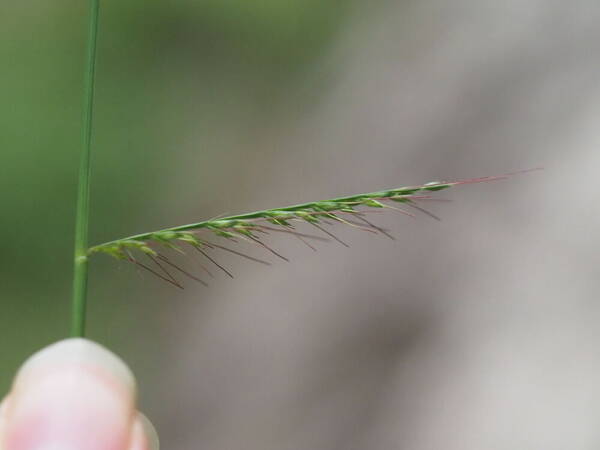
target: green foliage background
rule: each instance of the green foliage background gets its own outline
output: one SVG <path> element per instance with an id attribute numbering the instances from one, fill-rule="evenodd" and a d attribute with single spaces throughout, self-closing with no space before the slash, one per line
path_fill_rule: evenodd
<path id="1" fill-rule="evenodd" d="M 91 243 L 97 243 L 137 232 L 199 219 L 223 212 L 223 201 L 244 205 L 243 186 L 254 182 L 248 160 L 269 161 L 269 152 L 250 156 L 240 136 L 247 136 L 256 121 L 275 116 L 283 99 L 301 110 L 317 100 L 319 91 L 327 88 L 327 74 L 315 77 L 310 88 L 301 93 L 290 89 L 305 72 L 311 70 L 326 49 L 344 17 L 349 0 L 322 1 L 304 0 L 247 2 L 243 0 L 102 1 L 96 115 L 93 158 Z M 67 335 L 73 232 L 79 145 L 84 46 L 87 19 L 86 2 L 71 0 L 56 2 L 34 1 L 0 3 L 0 159 L 0 306 L 0 392 L 5 392 L 18 365 L 33 351 Z M 111 261 L 93 260 L 90 297 L 90 336 L 122 353 L 137 371 L 150 369 L 160 361 L 161 330 L 155 316 L 169 306 L 163 297 L 173 295 L 168 288 L 145 285 L 128 270 L 116 273 Z M 191 139 L 190 128 L 198 130 Z"/>

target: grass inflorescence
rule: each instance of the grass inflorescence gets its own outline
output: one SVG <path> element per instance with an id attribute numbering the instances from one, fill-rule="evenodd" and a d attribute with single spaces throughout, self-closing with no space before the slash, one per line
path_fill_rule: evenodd
<path id="1" fill-rule="evenodd" d="M 407 206 L 437 219 L 439 218 L 418 204 L 428 200 L 435 200 L 434 193 L 455 186 L 504 179 L 506 175 L 448 182 L 432 182 L 421 185 L 404 187 L 282 207 L 204 221 L 136 235 L 112 241 L 92 247 L 88 251 L 88 255 L 99 253 L 107 254 L 117 259 L 131 262 L 173 285 L 183 287 L 172 272 L 184 275 L 206 285 L 206 281 L 177 265 L 163 253 L 167 248 L 182 253 L 188 248 L 198 252 L 214 266 L 233 278 L 232 273 L 209 254 L 211 250 L 220 249 L 263 264 L 270 263 L 214 242 L 213 237 L 223 238 L 234 243 L 244 240 L 257 244 L 278 258 L 287 261 L 288 259 L 266 244 L 263 238 L 272 232 L 287 233 L 297 238 L 312 249 L 316 250 L 311 241 L 332 239 L 345 246 L 349 246 L 326 228 L 337 223 L 395 239 L 388 231 L 374 224 L 366 217 L 368 212 L 377 209 L 392 209 L 414 218 L 414 213 L 398 206 Z M 298 231 L 296 226 L 299 222 L 312 226 L 317 234 L 310 234 Z M 213 277 L 212 273 L 207 267 L 201 266 L 208 276 Z M 145 263 L 139 260 L 140 255 L 146 258 Z"/>

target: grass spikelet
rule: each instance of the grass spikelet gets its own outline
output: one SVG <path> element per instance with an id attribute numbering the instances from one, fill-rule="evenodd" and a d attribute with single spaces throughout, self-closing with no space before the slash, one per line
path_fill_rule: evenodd
<path id="1" fill-rule="evenodd" d="M 333 222 L 395 239 L 393 235 L 365 218 L 366 213 L 392 209 L 412 217 L 415 215 L 390 205 L 385 202 L 404 204 L 437 220 L 441 219 L 418 204 L 422 201 L 441 200 L 433 197 L 439 192 L 457 186 L 507 179 L 514 173 L 499 176 L 474 178 L 449 182 L 432 182 L 421 185 L 404 187 L 270 209 L 232 216 L 215 218 L 204 221 L 136 235 L 108 242 L 89 248 L 88 255 L 103 253 L 118 259 L 129 261 L 180 288 L 181 284 L 166 266 L 206 286 L 205 281 L 185 270 L 160 253 L 155 249 L 163 247 L 184 254 L 186 246 L 194 249 L 231 278 L 233 274 L 212 256 L 208 252 L 222 250 L 258 263 L 269 265 L 269 262 L 205 239 L 210 236 L 236 243 L 241 239 L 258 245 L 282 260 L 290 261 L 263 241 L 272 232 L 280 232 L 295 236 L 312 249 L 317 250 L 307 240 L 326 241 L 330 238 L 349 248 L 349 245 L 327 229 Z M 303 223 L 309 225 L 325 234 L 328 238 L 298 231 L 294 225 Z M 156 270 L 136 260 L 132 253 L 144 254 L 156 266 Z M 210 270 L 202 268 L 211 276 Z"/>

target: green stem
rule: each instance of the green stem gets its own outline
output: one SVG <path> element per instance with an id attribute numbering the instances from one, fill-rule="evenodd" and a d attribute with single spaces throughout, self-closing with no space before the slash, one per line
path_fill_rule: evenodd
<path id="1" fill-rule="evenodd" d="M 100 0 L 89 0 L 89 28 L 84 92 L 82 138 L 82 143 L 76 216 L 73 291 L 71 335 L 75 337 L 83 337 L 85 333 L 86 306 L 88 271 L 88 259 L 87 255 L 89 211 L 90 172 L 90 161 L 93 115 L 95 75 L 99 6 Z"/>

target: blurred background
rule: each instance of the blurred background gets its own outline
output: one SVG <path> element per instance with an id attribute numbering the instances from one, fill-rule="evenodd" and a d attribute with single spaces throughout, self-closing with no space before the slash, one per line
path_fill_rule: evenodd
<path id="1" fill-rule="evenodd" d="M 454 0 L 359 1 L 349 0 L 171 0 L 102 1 L 93 164 L 91 239 L 93 243 L 215 216 L 435 180 L 491 175 L 543 165 L 545 170 L 494 183 L 464 187 L 441 193 L 454 202 L 430 206 L 444 220 L 440 223 L 422 215 L 416 221 L 391 212 L 379 219 L 397 238 L 395 242 L 343 227 L 337 231 L 352 247 L 323 243 L 316 254 L 293 239 L 273 239 L 272 244 L 293 261 L 266 267 L 225 255 L 219 257 L 237 276 L 232 280 L 220 273 L 207 289 L 187 281 L 185 292 L 101 255 L 93 260 L 90 287 L 89 335 L 124 357 L 138 375 L 143 410 L 155 421 L 165 449 L 257 450 L 524 449 L 596 449 L 600 443 L 600 309 L 598 168 L 600 163 L 600 4 L 594 0 Z M 0 2 L 0 330 L 0 391 L 6 392 L 15 369 L 32 352 L 68 333 L 73 228 L 79 147 L 82 80 L 87 14 L 85 1 Z M 245 248 L 256 257 L 271 258 L 259 249 Z"/>

